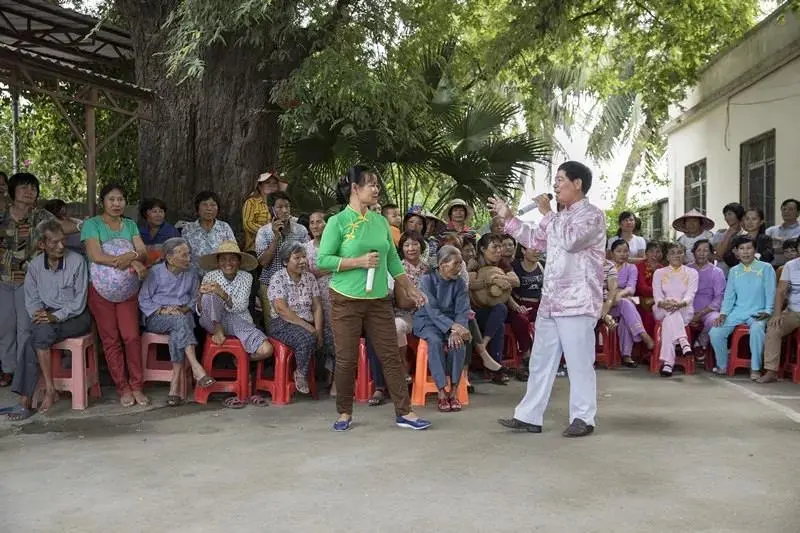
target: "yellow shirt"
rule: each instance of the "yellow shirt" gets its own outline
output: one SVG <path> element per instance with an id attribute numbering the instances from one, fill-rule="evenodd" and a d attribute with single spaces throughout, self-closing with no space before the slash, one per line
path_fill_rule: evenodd
<path id="1" fill-rule="evenodd" d="M 394 226 L 390 226 L 390 229 L 393 241 L 396 247 L 399 243 L 399 241 L 401 237 L 401 233 L 400 229 Z"/>
<path id="2" fill-rule="evenodd" d="M 271 217 L 266 203 L 262 196 L 251 196 L 245 201 L 242 212 L 244 233 L 245 239 L 244 251 L 253 251 L 255 248 L 255 238 L 259 229 L 271 221 Z"/>

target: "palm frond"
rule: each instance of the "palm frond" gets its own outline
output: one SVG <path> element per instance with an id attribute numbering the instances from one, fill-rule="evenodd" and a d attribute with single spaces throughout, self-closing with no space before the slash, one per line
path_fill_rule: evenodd
<path id="1" fill-rule="evenodd" d="M 626 135 L 626 126 L 631 116 L 632 108 L 636 99 L 635 93 L 628 92 L 612 96 L 603 102 L 601 114 L 597 123 L 590 133 L 586 154 L 598 160 L 607 160 L 611 158 L 616 147 L 620 144 L 624 144 L 627 140 Z"/>
<path id="2" fill-rule="evenodd" d="M 455 151 L 464 154 L 479 149 L 489 136 L 500 132 L 504 125 L 508 124 L 520 110 L 517 105 L 493 96 L 488 96 L 468 104 L 455 116 L 448 118 L 445 123 L 451 141 Z"/>

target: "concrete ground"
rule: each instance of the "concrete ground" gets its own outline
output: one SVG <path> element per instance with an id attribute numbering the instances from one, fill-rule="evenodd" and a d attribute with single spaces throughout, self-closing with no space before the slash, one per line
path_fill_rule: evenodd
<path id="1" fill-rule="evenodd" d="M 506 433 L 494 419 L 510 415 L 525 386 L 516 382 L 505 388 L 482 382 L 463 413 L 439 414 L 430 405 L 423 411 L 436 425 L 425 433 L 394 428 L 391 407 L 358 406 L 352 432 L 336 435 L 329 428 L 336 412 L 332 400 L 301 400 L 287 407 L 249 407 L 238 411 L 221 408 L 219 403 L 127 411 L 108 400 L 82 413 L 71 413 L 66 398 L 51 413 L 24 424 L 0 423 L 0 532 L 300 532 L 532 532 L 729 532 L 794 533 L 800 531 L 800 475 L 796 459 L 800 445 L 800 387 L 786 382 L 767 387 L 749 384 L 744 377 L 728 380 L 701 375 L 664 380 L 640 370 L 598 371 L 599 397 L 598 431 L 588 439 L 568 440 L 559 436 L 567 417 L 568 382 L 558 378 L 542 435 Z M 154 398 L 162 404 L 166 389 L 154 388 Z M 0 392 L 0 405 L 9 404 L 10 395 Z"/>

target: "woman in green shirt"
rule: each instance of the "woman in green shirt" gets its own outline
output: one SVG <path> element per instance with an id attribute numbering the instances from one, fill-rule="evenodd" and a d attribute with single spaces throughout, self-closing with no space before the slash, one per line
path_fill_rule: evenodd
<path id="1" fill-rule="evenodd" d="M 340 203 L 347 204 L 341 212 L 330 218 L 324 230 L 318 252 L 317 265 L 318 270 L 334 272 L 330 284 L 331 318 L 336 348 L 335 382 L 337 390 L 337 408 L 339 416 L 333 427 L 337 431 L 349 430 L 352 419 L 354 385 L 360 336 L 363 330 L 370 339 L 383 366 L 386 383 L 395 405 L 396 423 L 400 427 L 425 430 L 431 423 L 420 418 L 410 410 L 410 401 L 403 368 L 397 348 L 393 307 L 388 287 L 388 274 L 395 279 L 394 295 L 415 302 L 418 307 L 425 304 L 425 296 L 408 280 L 393 242 L 388 222 L 378 213 L 368 209 L 377 202 L 380 188 L 376 174 L 361 166 L 354 166 L 339 180 L 338 193 Z M 373 281 L 372 287 L 367 287 L 368 277 Z M 374 268 L 374 276 L 367 275 Z"/>

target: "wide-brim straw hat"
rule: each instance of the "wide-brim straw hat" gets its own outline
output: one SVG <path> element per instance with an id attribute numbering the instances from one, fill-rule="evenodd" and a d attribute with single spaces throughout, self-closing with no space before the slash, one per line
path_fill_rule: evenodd
<path id="1" fill-rule="evenodd" d="M 506 303 L 510 297 L 511 290 L 503 290 L 499 287 L 495 285 L 486 285 L 485 288 L 471 291 L 470 295 L 474 303 L 480 307 L 492 307 L 496 305 Z M 491 278 L 498 275 L 502 276 L 505 274 L 501 268 L 494 266 L 484 266 L 479 269 L 477 273 L 477 279 L 487 281 Z"/>
<path id="2" fill-rule="evenodd" d="M 457 206 L 464 207 L 466 211 L 466 216 L 465 223 L 469 223 L 469 221 L 473 218 L 474 214 L 474 209 L 465 201 L 461 199 L 453 199 L 445 206 L 442 212 L 441 216 L 449 221 L 451 220 L 450 211 L 451 213 L 452 208 Z"/>
<path id="3" fill-rule="evenodd" d="M 235 254 L 239 256 L 240 260 L 240 270 L 251 271 L 257 268 L 258 262 L 254 257 L 241 251 L 236 241 L 223 241 L 214 252 L 200 257 L 199 262 L 200 267 L 206 271 L 216 270 L 218 268 L 217 261 L 218 256 L 222 254 Z"/>
<path id="4" fill-rule="evenodd" d="M 673 221 L 672 226 L 675 230 L 682 233 L 686 233 L 686 223 L 689 218 L 695 218 L 700 219 L 702 231 L 708 231 L 714 228 L 714 221 L 709 218 L 698 210 L 693 209 Z"/>

